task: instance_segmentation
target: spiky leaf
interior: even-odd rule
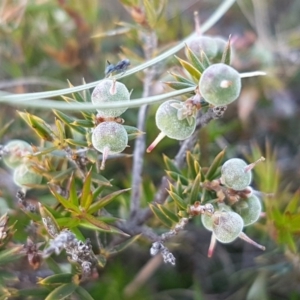
[[[96,213],[99,209],[101,209],[113,201],[116,197],[125,192],[129,191],[132,188],[127,188],[129,189],[124,189],[116,191],[105,196],[92,204],[88,210],[88,213],[92,214]]]
[[[225,153],[226,149],[223,149],[214,159],[208,170],[205,175],[205,177],[207,180],[211,180],[214,179],[215,174],[217,170],[220,166],[224,158]]]
[[[205,69],[205,67],[194,52],[192,51],[190,47],[186,46],[186,53],[187,57],[193,66],[201,73],[203,73]]]
[[[49,276],[48,277],[39,279],[37,283],[41,285],[51,285],[68,283],[72,282],[73,277],[74,275],[70,273],[64,273],[62,274],[57,274]]]
[[[221,62],[225,64],[230,65],[231,61],[231,36],[229,36],[229,38],[224,50],[224,53],[223,51]]]
[[[185,201],[178,195],[176,193],[169,190],[168,192],[171,197],[178,206],[182,209],[186,209],[187,207],[187,205]]]
[[[186,61],[179,58],[180,57],[175,56],[176,58],[185,70],[197,81],[199,81],[199,80],[201,76],[200,70],[199,72],[193,65]]]
[[[157,206],[165,216],[171,220],[172,222],[177,223],[179,222],[179,219],[177,215],[173,213],[173,212],[164,206],[160,204],[157,204]]]
[[[62,300],[71,295],[72,295],[77,288],[78,287],[76,284],[72,283],[68,283],[60,286],[55,289],[47,296],[45,300]]]
[[[149,206],[154,215],[163,223],[166,227],[171,228],[173,224],[171,220],[163,213],[161,211],[159,208],[152,204],[149,204]]]

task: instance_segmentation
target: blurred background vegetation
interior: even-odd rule
[[[246,230],[247,234],[268,248],[264,253],[239,240],[229,245],[218,244],[213,258],[206,258],[210,235],[196,219],[187,226],[185,233],[176,238],[173,252],[177,259],[177,266],[164,265],[157,257],[151,258],[149,252],[150,242],[142,238],[123,252],[111,258],[95,280],[90,280],[82,284],[95,299],[198,299],[279,299],[300,299],[300,259],[299,254],[300,212],[298,208],[300,173],[300,95],[300,29],[299,24],[300,2],[296,0],[279,1],[239,0],[207,34],[226,37],[232,35],[234,54],[232,66],[241,72],[264,69],[269,76],[243,79],[243,89],[239,100],[229,106],[223,118],[212,122],[200,131],[199,137],[202,163],[207,167],[218,152],[227,146],[226,158],[243,157],[253,161],[263,154],[268,160],[255,169],[255,188],[263,192],[262,197],[267,217]],[[68,87],[67,79],[74,85],[98,80],[103,78],[107,59],[114,63],[124,58],[129,58],[133,67],[143,62],[143,43],[140,30],[130,15],[129,1],[105,0],[70,1],[64,0],[7,1],[1,0],[0,8],[0,90],[16,93],[38,92]],[[155,29],[158,40],[157,54],[174,45],[194,30],[193,12],[197,11],[204,22],[215,10],[221,1],[169,0]],[[179,147],[176,141],[164,139],[153,153],[146,156],[143,177],[144,191],[142,202],[145,207],[152,198],[164,172],[163,153],[173,158]],[[18,220],[13,240],[17,243],[24,244],[27,238],[24,228],[29,225],[29,218],[19,210],[15,198],[16,189],[10,173],[1,163],[0,174],[0,215],[8,211],[11,216],[11,222]],[[1,103],[0,116],[0,129],[12,121],[8,130],[1,135],[1,145],[10,140],[20,138],[36,145],[40,142],[18,115],[15,107]],[[50,274],[46,267],[33,271],[25,259],[5,267],[14,271],[18,282],[10,281],[9,286],[20,288],[35,286],[37,277],[44,277]],[[120,188],[130,187],[132,164],[131,157],[108,161],[104,175]],[[152,96],[167,90],[161,82],[168,78],[167,72],[179,68],[174,56],[156,65],[156,75],[150,90]],[[133,91],[132,98],[140,98],[142,94],[143,71],[121,80]],[[128,216],[130,196],[121,197],[111,205],[111,211],[122,218]],[[152,105],[147,118],[146,140],[148,145],[158,133],[154,121],[154,116],[157,105]],[[27,196],[33,201],[47,202],[48,190],[31,191]],[[129,109],[123,116],[128,125],[136,126],[138,109]],[[54,119],[52,111],[29,109],[32,113],[51,123]],[[164,227],[153,218],[148,223],[160,232],[165,232]],[[133,142],[126,152],[133,153]],[[183,50],[178,55],[184,58]]]

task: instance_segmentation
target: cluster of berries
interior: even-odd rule
[[[192,135],[196,127],[196,121],[197,111],[201,108],[203,101],[214,107],[222,107],[226,106],[234,101],[239,97],[241,89],[241,78],[239,73],[233,68],[227,64],[223,63],[218,63],[210,64],[210,61],[201,75],[196,90],[196,95],[183,102],[176,100],[169,100],[160,105],[156,113],[156,124],[161,132],[146,151],[151,152],[161,139],[166,136],[173,139],[180,140],[186,139]],[[200,36],[190,41],[187,48],[195,53],[205,53],[205,57],[211,61],[218,58],[225,48],[227,44],[222,38],[213,38],[205,36]]]
[[[126,130],[122,124],[123,120],[118,117],[128,109],[126,108],[109,108],[105,109],[98,109],[97,119],[99,123],[93,131],[92,136],[92,144],[95,149],[103,154],[101,169],[105,169],[105,162],[108,156],[109,155],[122,152],[127,146],[128,140],[128,135]],[[110,79],[104,79],[95,88],[91,96],[91,100],[93,104],[110,103],[120,101],[130,101],[130,93],[124,84]]]
[[[265,159],[261,158],[254,163],[247,165],[245,161],[236,157],[225,162],[221,169],[221,178],[209,184],[208,187],[216,191],[219,200],[214,207],[213,212],[201,214],[201,219],[204,227],[212,232],[215,239],[223,243],[230,243],[239,237],[245,240],[245,236],[242,232],[243,228],[256,222],[260,217],[262,210],[262,206],[260,200],[253,192],[253,190],[250,186],[252,178],[252,168],[259,162]],[[248,239],[246,240],[262,249],[265,247],[256,244]],[[224,199],[226,194],[227,198],[225,203]],[[219,191],[225,191],[224,195]]]
[[[31,145],[25,141],[21,140],[12,140],[6,144],[1,151],[3,160],[6,166],[14,170],[13,177],[15,184],[22,188],[23,192],[29,189],[35,185],[39,185],[42,181],[42,176],[34,172],[32,163],[30,163],[29,156],[33,153]]]

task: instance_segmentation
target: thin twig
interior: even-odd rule
[[[131,201],[131,214],[132,218],[136,214],[140,207],[140,202],[141,186],[142,178],[143,162],[145,153],[146,143],[145,139],[145,135],[141,135],[136,138],[133,156],[133,170]],[[147,35],[142,37],[145,42],[143,47],[146,61],[152,58],[155,51],[157,47],[157,37],[155,31],[145,34]],[[150,90],[155,73],[154,67],[145,70],[145,75],[143,83],[143,98],[149,97],[150,93]],[[137,127],[140,131],[145,132],[145,122],[148,109],[148,105],[142,105],[139,110],[138,117],[138,122]]]
[[[213,109],[209,109],[207,112],[198,116],[197,121],[196,129],[192,136],[184,141],[181,146],[174,160],[175,163],[178,168],[182,168],[185,164],[186,150],[193,149],[198,139],[199,130],[203,127],[207,125],[213,119],[217,118]],[[154,198],[153,203],[157,203],[159,204],[163,204],[168,195],[167,189],[169,184],[166,176],[164,176]],[[136,215],[135,219],[135,223],[138,225],[142,224],[148,219],[152,216],[152,212],[149,207],[140,212]]]

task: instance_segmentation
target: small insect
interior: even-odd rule
[[[115,65],[111,63],[107,60],[107,63],[108,65],[105,70],[105,76],[108,77],[108,75],[114,72],[120,72],[124,73],[129,65],[130,65],[130,61],[127,59],[125,59],[120,61]]]

